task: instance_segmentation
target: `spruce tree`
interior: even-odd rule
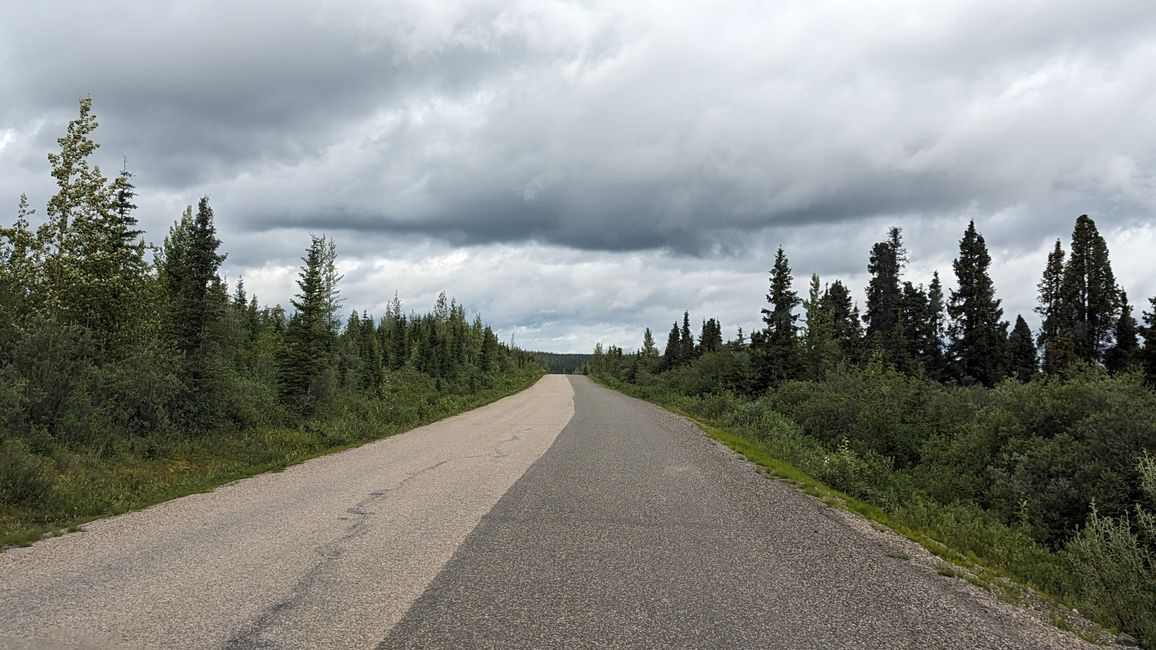
[[[1082,215],[1077,219],[1072,237],[1070,254],[1064,269],[1061,296],[1061,326],[1071,330],[1075,358],[1098,363],[1112,343],[1113,330],[1120,313],[1119,291],[1110,264],[1106,243],[1099,233],[1093,220],[1086,215]]]
[[[857,310],[853,304],[850,290],[839,280],[835,280],[825,289],[822,304],[823,309],[830,314],[833,340],[838,344],[842,358],[849,362],[855,362],[859,360],[862,337],[861,321]]]
[[[655,359],[659,357],[659,352],[656,346],[651,329],[647,327],[644,332],[643,340],[640,352],[641,356],[646,359]]]
[[[363,312],[360,322],[359,341],[359,348],[361,355],[363,367],[363,388],[370,393],[376,393],[380,391],[384,380],[384,364],[380,342],[376,334],[377,330],[372,317],[367,313]]]
[[[723,346],[723,341],[721,327],[716,319],[713,318],[703,321],[701,330],[699,351],[704,354],[721,350]]]
[[[929,377],[938,380],[942,380],[946,377],[948,370],[946,363],[943,341],[945,334],[945,306],[942,285],[937,271],[934,271],[928,288],[927,297],[927,311],[924,320],[923,363]]]
[[[291,318],[285,334],[285,344],[279,361],[281,397],[286,403],[300,411],[307,412],[329,397],[333,388],[333,363],[332,354],[334,339],[331,325],[332,315],[329,310],[334,301],[328,290],[326,273],[330,247],[328,239],[323,236],[313,236],[297,281],[299,292],[291,302],[296,311]]]
[[[1107,369],[1114,374],[1129,371],[1137,365],[1139,358],[1139,344],[1137,324],[1132,314],[1132,307],[1128,304],[1126,294],[1121,290],[1119,299],[1121,304],[1120,313],[1114,328],[1114,344],[1106,353],[1104,362]]]
[[[982,235],[978,233],[972,220],[960,242],[960,255],[953,263],[958,289],[951,291],[947,309],[951,322],[949,326],[950,343],[949,352],[955,368],[955,376],[965,382],[978,382],[988,386],[994,385],[1005,375],[1006,333],[1007,322],[1001,323],[1002,311],[999,300],[995,296],[994,286],[988,272],[991,260]]]
[[[482,345],[479,359],[479,366],[482,372],[488,375],[492,373],[497,369],[498,359],[500,349],[499,342],[496,335],[488,324],[483,330]]]
[[[681,363],[688,363],[694,359],[697,355],[697,350],[692,332],[690,326],[689,313],[685,311],[680,332],[680,340],[681,346],[679,354],[679,359]]]
[[[1008,339],[1009,359],[1009,371],[1011,375],[1024,382],[1029,381],[1038,372],[1038,362],[1036,348],[1030,328],[1021,315],[1017,315],[1016,323]]]
[[[1053,250],[1049,254],[1041,280],[1038,285],[1038,304],[1034,310],[1041,316],[1041,324],[1037,342],[1043,354],[1045,370],[1061,365],[1050,351],[1052,342],[1060,335],[1061,330],[1068,326],[1065,322],[1067,317],[1063,312],[1063,296],[1064,254],[1060,240],[1056,239]]]
[[[671,369],[680,365],[682,350],[682,344],[680,331],[677,321],[672,325],[663,354],[663,367],[666,369]]]
[[[1143,313],[1144,326],[1139,329],[1143,340],[1143,347],[1139,352],[1140,364],[1146,380],[1151,385],[1156,386],[1156,297],[1149,298],[1150,310]]]
[[[917,286],[906,280],[902,285],[900,297],[900,306],[897,330],[905,346],[898,354],[895,363],[896,367],[912,372],[916,372],[924,367],[928,353],[927,348],[931,345],[928,319],[929,301],[927,294],[921,285]]]
[[[884,360],[894,365],[903,357],[907,346],[899,326],[901,303],[900,275],[906,260],[906,252],[902,245],[900,227],[891,227],[887,241],[877,243],[873,246],[868,267],[870,278],[867,289],[867,310],[863,317],[866,327],[866,334],[870,345],[883,350]]]
[[[819,381],[836,362],[838,350],[834,337],[832,313],[824,304],[825,292],[820,292],[820,277],[816,274],[812,274],[807,298],[803,303],[807,323],[803,340],[803,344],[807,375],[813,380]]]
[[[770,277],[770,289],[765,298],[770,306],[761,310],[765,326],[762,339],[763,351],[761,373],[764,382],[770,385],[798,376],[799,354],[795,309],[801,301],[791,287],[793,278],[787,257],[781,247],[777,251]]]

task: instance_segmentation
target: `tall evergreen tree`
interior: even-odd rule
[[[682,326],[680,330],[680,340],[681,346],[679,356],[680,362],[687,363],[693,360],[697,355],[697,350],[692,332],[690,327],[689,312],[684,311]]]
[[[1113,336],[1114,344],[1105,355],[1105,365],[1109,371],[1115,374],[1128,371],[1134,368],[1139,360],[1139,344],[1137,324],[1132,314],[1132,307],[1128,304],[1126,295],[1122,290],[1120,294],[1120,315],[1116,322]]]
[[[680,365],[683,346],[679,327],[677,321],[672,325],[663,354],[663,368],[670,369]]]
[[[701,330],[699,351],[704,354],[721,350],[723,346],[723,340],[721,327],[716,319],[712,318],[703,321]]]
[[[177,349],[188,357],[205,351],[205,338],[209,322],[216,314],[210,299],[210,288],[225,257],[217,251],[221,243],[217,238],[212,210],[206,197],[202,197],[195,216],[190,206],[179,221],[175,223],[164,243],[162,255],[159,259],[158,273],[168,299],[169,314],[167,328]]]
[[[1151,385],[1156,386],[1156,296],[1149,299],[1150,311],[1143,312],[1144,325],[1140,330],[1144,345],[1139,354],[1140,363],[1147,382]]]
[[[187,390],[189,403],[206,403],[215,399],[209,386],[212,361],[216,351],[210,347],[218,342],[212,340],[217,322],[224,316],[225,299],[217,294],[219,281],[218,270],[226,256],[218,252],[221,242],[217,237],[213,216],[207,197],[202,197],[194,217],[190,206],[170,231],[158,260],[158,273],[167,306],[165,328],[171,346],[180,354],[182,379]],[[206,426],[204,408],[191,412],[189,425],[198,428]]]
[[[330,309],[334,302],[327,279],[327,264],[330,248],[329,240],[323,236],[313,236],[297,281],[299,292],[291,302],[296,311],[291,318],[285,334],[285,344],[280,361],[280,384],[282,398],[293,407],[308,412],[331,395],[334,385],[332,352],[334,339],[331,325],[333,317]]]
[[[659,352],[656,346],[651,329],[648,326],[645,330],[642,345],[640,351],[641,357],[648,359],[655,359],[659,357]]]
[[[857,310],[853,303],[850,290],[839,280],[835,280],[825,290],[822,302],[823,309],[830,314],[832,326],[832,336],[840,349],[842,358],[849,362],[855,362],[859,360],[862,337],[861,321]]]
[[[492,373],[498,368],[498,358],[500,351],[499,339],[488,324],[484,329],[483,334],[479,365],[482,372],[486,374]]]
[[[793,279],[787,258],[781,246],[777,251],[770,277],[770,289],[766,297],[769,306],[762,309],[762,316],[765,326],[762,339],[763,351],[761,371],[763,381],[769,385],[798,376],[799,364],[799,343],[797,337],[796,315],[792,312],[801,302],[796,292],[791,289]]]
[[[326,297],[326,310],[328,314],[328,326],[332,336],[336,336],[340,329],[341,325],[338,314],[344,302],[338,286],[343,277],[337,272],[336,265],[337,252],[335,239],[326,239],[322,255],[322,289]],[[445,298],[446,293],[442,292],[441,299]]]
[[[359,345],[363,367],[362,387],[367,391],[374,393],[380,391],[384,377],[384,362],[380,342],[376,334],[377,329],[374,323],[374,319],[367,313],[363,312],[360,322]]]
[[[1009,371],[1011,375],[1024,382],[1029,381],[1038,371],[1038,363],[1036,347],[1030,328],[1021,315],[1017,315],[1016,323],[1008,339],[1009,359]]]
[[[1057,237],[1053,250],[1049,253],[1040,283],[1038,285],[1038,304],[1034,310],[1041,316],[1041,325],[1037,340],[1044,357],[1044,367],[1048,371],[1062,364],[1051,349],[1054,341],[1065,327],[1070,327],[1063,310],[1063,297],[1064,251]]]
[[[873,246],[868,267],[870,278],[867,290],[867,310],[863,317],[866,327],[866,334],[870,345],[883,350],[885,361],[895,364],[903,357],[907,346],[899,326],[901,303],[900,275],[906,260],[906,251],[903,247],[900,227],[891,227],[887,241],[877,243]]]
[[[934,379],[942,380],[946,377],[948,370],[945,358],[943,341],[946,332],[944,295],[938,271],[934,271],[928,288],[927,297],[927,312],[924,321],[923,361],[928,376]]]
[[[899,315],[897,329],[905,346],[895,361],[895,366],[914,372],[925,367],[926,359],[930,354],[931,338],[929,316],[929,299],[922,285],[917,286],[908,280],[902,283]]]
[[[957,377],[964,381],[976,381],[988,386],[994,385],[1005,375],[1006,335],[1006,322],[1001,323],[1002,313],[1000,302],[995,296],[994,286],[988,272],[991,260],[982,235],[978,233],[972,220],[960,242],[960,255],[953,263],[958,289],[951,292],[947,312],[952,321],[949,327],[950,343],[949,349]]]
[[[1119,291],[1110,264],[1106,243],[1099,233],[1093,220],[1086,215],[1081,215],[1077,220],[1072,236],[1071,249],[1063,274],[1061,324],[1071,330],[1075,355],[1079,359],[1098,363],[1112,343],[1113,330],[1120,313]]]
[[[807,375],[813,380],[817,381],[822,379],[830,367],[835,364],[838,356],[838,348],[834,336],[832,313],[825,305],[824,298],[825,292],[820,292],[820,277],[816,274],[812,274],[807,298],[803,303],[807,323],[803,341],[804,355]]]

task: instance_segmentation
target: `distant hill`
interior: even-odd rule
[[[530,353],[534,359],[550,373],[565,374],[577,374],[584,365],[592,358],[592,354],[566,353],[557,353],[536,351]]]

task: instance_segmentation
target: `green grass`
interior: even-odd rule
[[[312,458],[342,451],[476,408],[527,388],[539,379],[541,374],[525,374],[472,394],[427,397],[422,408],[406,408],[372,416],[352,411],[310,421],[296,427],[267,427],[232,433],[212,434],[199,438],[175,440],[158,439],[141,441],[137,447],[108,456],[93,450],[58,447],[51,450],[52,490],[44,500],[29,504],[0,502],[0,549],[29,545],[45,537],[80,531],[83,523],[131,511],[183,496],[210,491],[227,483],[271,471],[279,471]]]

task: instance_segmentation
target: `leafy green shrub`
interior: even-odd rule
[[[48,500],[52,493],[54,480],[53,467],[51,461],[30,453],[23,441],[16,439],[10,439],[0,442],[0,501],[25,506],[37,506]]]
[[[850,448],[848,441],[844,438],[833,453],[825,455],[821,469],[817,477],[825,483],[848,494],[861,498],[866,497],[871,492],[868,479],[869,468],[867,464],[855,451]]]
[[[1137,635],[1143,644],[1156,642],[1156,515],[1137,503],[1133,512],[1117,517],[1101,516],[1093,502],[1086,525],[1067,547],[1075,568],[1085,609],[1105,620],[1114,620],[1121,630]],[[1148,502],[1156,501],[1156,461],[1145,451],[1138,464],[1139,476],[1138,484]]]

